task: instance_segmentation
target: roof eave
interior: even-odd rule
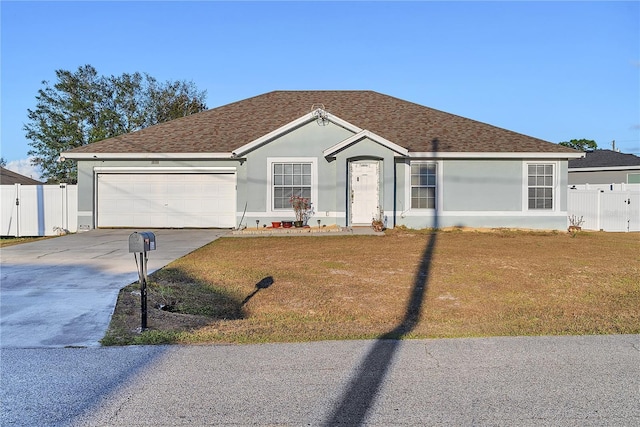
[[[574,153],[560,152],[409,152],[407,157],[414,158],[468,158],[472,159],[491,158],[520,159],[526,158],[547,159],[571,159],[583,157],[585,153],[579,152]]]
[[[628,166],[620,166],[598,167],[587,167],[571,168],[573,167],[568,168],[568,172],[585,172],[608,171],[619,171],[636,170],[640,170],[640,165],[632,165]]]
[[[63,152],[59,154],[62,161],[67,159],[74,160],[132,160],[147,159],[156,160],[185,159],[233,159],[232,153],[147,153],[100,153],[96,152],[86,153]]]

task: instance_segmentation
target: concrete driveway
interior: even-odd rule
[[[64,347],[69,346],[92,347],[99,346],[99,341],[104,335],[114,309],[118,293],[121,288],[138,280],[137,269],[133,254],[128,252],[128,236],[135,231],[148,230],[96,230],[7,247],[1,249],[0,312],[0,348]],[[148,273],[154,271],[227,233],[227,230],[162,230],[152,230],[156,234],[157,250],[149,252]]]

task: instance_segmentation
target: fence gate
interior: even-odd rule
[[[600,189],[589,190],[569,189],[567,210],[569,216],[583,217],[584,222],[581,227],[584,229],[617,232],[640,231],[640,191],[608,191]]]
[[[0,185],[0,235],[17,237],[28,236],[52,236],[66,231],[77,232],[77,186],[64,184],[54,185],[16,185]]]

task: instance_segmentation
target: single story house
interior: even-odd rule
[[[289,201],[291,194],[310,198],[314,209],[309,225],[368,226],[374,217],[383,217],[388,227],[403,225],[412,228],[445,227],[507,227],[541,229],[565,229],[567,225],[567,161],[582,156],[583,152],[372,91],[274,91],[61,153],[61,159],[74,159],[78,166],[78,222],[80,230],[98,227],[210,227],[233,228],[295,219]]]
[[[584,158],[574,159],[570,160],[568,164],[568,185],[596,184],[640,184],[640,157],[632,154],[627,154],[612,150],[606,149],[598,149],[591,151],[587,151]]]

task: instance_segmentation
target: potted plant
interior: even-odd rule
[[[570,215],[568,219],[570,224],[568,228],[568,231],[575,234],[576,233],[580,231],[581,231],[581,227],[584,222],[583,216],[578,217],[575,215]]]
[[[372,218],[372,227],[374,231],[379,232],[384,231],[385,227],[385,220],[384,213],[382,209],[381,208],[378,212],[376,217]]]
[[[292,196],[290,199],[290,203],[294,211],[296,220],[293,224],[297,227],[302,227],[306,221],[311,215],[311,204],[310,199],[300,196]]]

